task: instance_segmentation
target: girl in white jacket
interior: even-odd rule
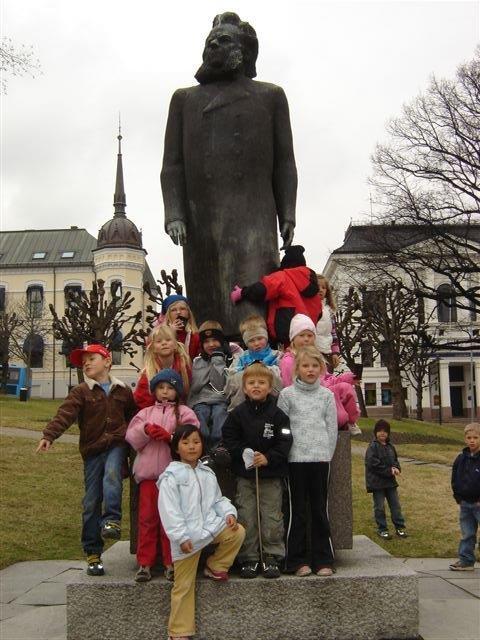
[[[204,571],[206,577],[219,581],[228,581],[228,572],[242,544],[245,534],[243,527],[237,523],[237,511],[228,499],[222,496],[214,472],[200,461],[204,450],[203,436],[195,425],[184,425],[177,428],[172,438],[171,447],[173,460],[158,480],[160,517],[170,542],[174,568],[174,584],[171,594],[171,610],[168,627],[170,639],[185,640],[195,634],[195,580],[201,549],[212,542],[218,545],[213,555],[208,558]]]

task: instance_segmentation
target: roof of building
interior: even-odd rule
[[[93,261],[92,250],[96,248],[97,240],[85,229],[73,226],[66,229],[54,229],[7,231],[0,232],[0,268],[9,268],[21,266],[31,266],[31,267],[73,264],[77,265],[90,265]]]
[[[382,237],[389,248],[396,247],[400,249],[431,238],[431,226],[392,224],[381,225],[377,224],[363,224],[351,223],[346,231],[343,244],[331,253],[336,254],[346,254],[379,253],[383,251]],[[468,235],[469,240],[476,243],[480,243],[480,224],[473,223],[469,224],[450,224],[437,228],[448,229],[449,234],[464,238]]]

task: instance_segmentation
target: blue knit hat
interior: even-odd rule
[[[186,297],[182,295],[177,294],[173,294],[168,296],[163,300],[162,305],[162,314],[165,315],[168,309],[172,304],[177,302],[182,301],[188,304],[188,301]]]
[[[184,389],[183,382],[182,378],[180,374],[174,370],[170,368],[166,368],[161,370],[151,379],[150,384],[150,392],[153,394],[157,385],[162,382],[166,382],[174,388],[179,396],[183,395]]]

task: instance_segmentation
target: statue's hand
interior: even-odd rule
[[[295,227],[294,223],[290,222],[285,222],[281,228],[281,236],[283,240],[283,245],[281,248],[282,251],[291,245],[293,240]]]
[[[183,246],[186,241],[186,227],[183,221],[178,220],[168,223],[166,229],[168,234],[174,243],[177,245]]]

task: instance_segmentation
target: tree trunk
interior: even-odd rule
[[[355,385],[355,389],[360,410],[360,413],[361,417],[368,417],[368,414],[364,398],[361,387],[359,385]]]
[[[408,416],[406,404],[403,392],[402,382],[400,370],[395,362],[390,362],[387,366],[389,374],[389,381],[392,392],[393,414],[394,419],[400,420]]]

